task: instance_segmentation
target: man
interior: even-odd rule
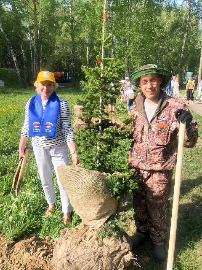
[[[67,193],[61,184],[58,176],[57,167],[63,164],[68,164],[68,147],[70,151],[73,165],[77,165],[78,163],[73,133],[71,126],[70,110],[66,100],[57,96],[55,91],[56,89],[56,84],[54,74],[48,71],[41,71],[38,75],[35,84],[36,90],[38,94],[28,100],[25,109],[25,120],[22,128],[19,146],[19,159],[21,159],[24,155],[25,148],[28,138],[32,136],[32,144],[40,178],[48,206],[45,216],[49,216],[53,210],[54,212],[56,199],[55,191],[52,179],[52,166],[54,167],[61,198],[63,216],[63,220],[66,226],[71,220],[70,213],[72,209]]]
[[[177,137],[179,129],[179,122],[186,122],[185,146],[192,147],[196,144],[198,135],[197,130],[197,125],[185,104],[179,99],[170,97],[161,89],[165,87],[169,81],[171,76],[169,72],[153,64],[149,64],[142,67],[134,73],[133,78],[135,85],[141,87],[141,92],[134,101],[134,105],[130,111],[130,115],[134,115],[133,126],[133,139],[129,153],[129,164],[136,169],[136,175],[138,175],[139,192],[134,195],[134,217],[137,229],[136,234],[133,240],[133,250],[138,247],[146,240],[150,238],[153,244],[154,257],[159,261],[165,260],[166,256],[164,245],[166,238],[167,229],[166,218],[166,209],[170,188],[173,171],[176,161],[176,154],[178,142]]]
[[[188,103],[189,105],[189,100],[193,101],[191,102],[193,103],[194,98],[193,93],[194,95],[195,83],[195,82],[191,76],[190,76],[188,81],[186,85],[186,91]]]

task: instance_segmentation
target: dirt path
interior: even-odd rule
[[[192,109],[195,113],[200,115],[201,117],[202,115],[202,102],[194,101],[194,103],[192,104],[188,104],[186,100],[185,104],[186,103],[188,107]]]
[[[184,98],[182,98],[184,102],[185,102],[188,107],[188,108],[192,109],[195,113],[200,115],[201,117],[202,115],[202,100],[201,102],[197,101],[194,101],[194,103],[190,102],[189,101],[189,105],[187,100],[184,100]]]

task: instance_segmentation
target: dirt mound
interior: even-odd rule
[[[34,235],[32,235],[16,242],[5,240],[0,234],[0,270],[82,270],[130,270],[134,269],[138,270],[142,269],[140,265],[141,261],[137,256],[132,254],[130,250],[130,241],[131,237],[126,236],[120,237],[114,237],[98,240],[96,236],[96,230],[89,230],[89,227],[81,224],[75,228],[62,230],[59,238],[54,242],[49,238],[41,239]]]
[[[126,237],[119,238],[117,237],[113,237],[101,240],[96,239],[96,230],[89,230],[87,226],[81,225],[77,227],[69,230],[65,229],[61,231],[61,235],[56,241],[53,253],[53,270],[107,270],[140,269],[139,265],[130,250],[130,245]]]
[[[52,268],[51,262],[53,250],[53,244],[49,238],[43,239],[38,239],[36,235],[32,235],[17,242],[11,241],[7,241],[2,237],[0,235],[0,269],[3,270],[51,270]]]

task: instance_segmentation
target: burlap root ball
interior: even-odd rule
[[[96,171],[90,170],[85,169],[79,166],[74,166],[62,165],[58,167],[59,177],[62,185],[67,192],[71,203],[73,207],[75,212],[79,215],[83,223],[87,225],[91,228],[99,228],[110,216],[116,212],[117,207],[118,203],[111,194],[107,187],[107,175]]]

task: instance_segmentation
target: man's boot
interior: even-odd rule
[[[166,257],[166,253],[165,251],[164,244],[153,243],[153,251],[154,257],[157,261],[161,262],[165,261]]]
[[[143,232],[137,231],[135,235],[132,240],[132,250],[137,248],[148,239],[148,234],[147,232]]]

